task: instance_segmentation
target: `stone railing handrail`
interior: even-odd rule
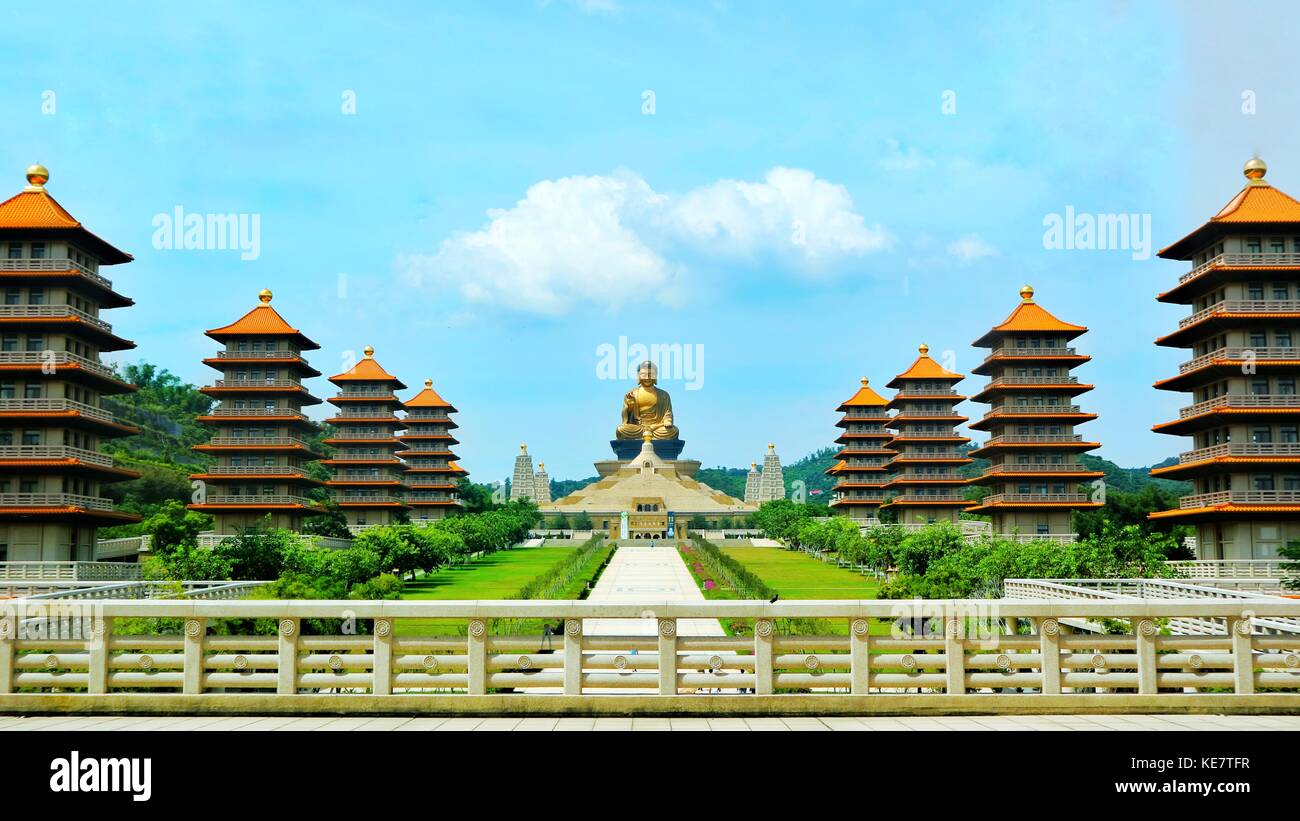
[[[1259,394],[1226,394],[1179,409],[1180,418],[1186,418],[1202,414],[1213,409],[1231,407],[1254,408],[1300,408],[1300,395],[1290,394],[1269,395]]]
[[[984,500],[986,504],[999,502],[1008,503],[1039,502],[1066,503],[1088,503],[1092,501],[1092,497],[1088,494],[1066,493],[1003,493],[987,495]]]
[[[112,329],[111,325],[95,316],[73,306],[64,304],[43,304],[39,305],[0,305],[0,317],[75,317],[84,322],[106,332],[111,333]]]
[[[1216,267],[1227,266],[1300,266],[1300,254],[1268,252],[1258,253],[1230,253],[1218,255],[1195,267],[1190,271],[1179,278],[1180,285],[1197,277]]]
[[[107,289],[112,290],[111,281],[77,262],[66,258],[46,258],[44,259],[0,259],[0,271],[74,271]]]
[[[895,418],[904,417],[917,417],[928,418],[932,417],[943,418],[949,418],[960,417],[960,415],[955,409],[939,410],[914,410],[906,407],[902,407],[897,410]]]
[[[139,564],[118,562],[44,561],[1,561],[0,566],[0,580],[66,580],[70,581],[103,580],[129,580],[139,578],[141,569]]]
[[[64,493],[0,493],[0,508],[13,506],[32,507],[64,506],[106,511],[113,510],[114,505],[111,499]]]
[[[1300,313],[1300,300],[1222,300],[1197,311],[1190,316],[1179,321],[1179,328],[1183,328],[1194,324],[1216,313]]]
[[[23,352],[0,352],[0,364],[38,365],[44,367],[52,367],[56,374],[59,367],[74,364],[80,368],[100,376],[117,381],[122,380],[112,369],[99,362],[80,355],[62,351],[25,351]]]
[[[279,417],[291,417],[299,419],[307,419],[306,415],[296,409],[288,407],[275,407],[270,408],[264,407],[236,408],[215,408],[207,415],[218,416],[256,416]]]
[[[990,465],[985,471],[986,475],[1005,473],[1044,473],[1053,474],[1065,472],[1097,472],[1087,466],[1080,464],[1018,464],[1011,463],[1005,464]]]
[[[1126,705],[1137,695],[1173,709],[1196,703],[1250,710],[1294,697],[1300,686],[1295,637],[1273,631],[1300,618],[1300,602],[1280,598],[1147,600],[1039,581],[1031,587],[1036,597],[993,600],[682,601],[512,601],[117,600],[17,599],[0,603],[0,709],[20,710],[56,693],[62,709],[84,697],[90,710],[129,698],[146,710],[151,698],[218,711],[296,704],[371,711],[386,699],[391,706],[442,705],[460,696],[487,696],[506,701],[542,696],[557,707],[612,692],[647,689],[674,700],[706,687],[738,700],[801,688],[791,701],[873,693],[885,698],[969,697],[993,710],[1032,708],[1034,693],[1054,697],[1052,705]],[[679,629],[682,618],[753,622],[752,635],[696,636]],[[652,635],[586,635],[586,619],[651,621]],[[782,626],[790,619],[840,622],[844,634],[791,635]],[[512,627],[520,621],[560,623],[550,653],[538,653],[539,637]],[[142,636],[126,633],[143,619],[181,619],[176,633]],[[321,619],[341,619],[358,629],[340,635],[314,635],[310,625]],[[440,633],[414,619],[466,620],[465,635]],[[1164,625],[1185,622],[1205,628],[1196,635],[1167,635]],[[1104,620],[1113,626],[1106,633],[1075,634],[1073,627]],[[247,626],[257,619],[275,620],[275,635],[259,635]],[[27,627],[52,625],[72,621],[54,638]],[[890,636],[872,635],[872,619],[893,623]],[[217,619],[234,619],[216,634],[208,634]],[[1231,691],[1231,696],[1187,691],[1207,688]],[[1018,579],[1007,584],[1023,593]]]
[[[113,422],[115,417],[108,410],[72,400],[56,398],[6,398],[0,400],[0,411],[7,412],[22,412],[26,411],[41,412],[76,411],[82,415],[102,421]]]
[[[394,440],[395,436],[392,431],[384,432],[360,432],[344,429],[340,429],[335,431],[330,438],[336,440],[340,443],[344,443],[350,441],[373,441]]]
[[[1004,533],[990,534],[996,539],[1018,543],[1027,543],[1043,541],[1061,544],[1070,544],[1077,540],[1077,534],[1073,533],[1043,534],[1010,532]]]
[[[151,550],[152,544],[152,536],[145,534],[137,536],[123,537],[111,539],[101,539],[96,542],[95,555],[97,560],[120,557],[136,557],[139,553]],[[104,564],[126,565],[138,568],[139,564],[120,562],[98,562]]]
[[[1050,435],[1042,434],[1038,435],[1030,434],[1004,434],[991,437],[986,444],[1037,444],[1041,443],[1050,444],[1069,444],[1083,441],[1083,436],[1079,434]]]
[[[984,390],[1010,385],[1046,385],[1069,384],[1078,384],[1078,377],[1062,375],[1064,376],[1010,376],[998,377],[991,380],[984,386]]]
[[[1180,464],[1224,456],[1300,456],[1300,443],[1225,443],[1185,452],[1179,455]]]
[[[1261,347],[1221,347],[1179,365],[1179,374],[1187,373],[1199,369],[1217,361],[1242,361],[1250,359],[1267,361],[1276,360],[1300,360],[1300,347]]]
[[[113,467],[113,458],[109,455],[81,448],[59,445],[0,445],[0,460],[29,460],[74,459],[81,462],[107,467]],[[0,468],[5,466],[0,462]]]
[[[305,467],[297,466],[241,466],[217,465],[207,469],[208,473],[215,475],[284,475],[299,476],[307,474]]]
[[[207,494],[204,504],[221,504],[254,506],[274,504],[311,505],[312,500],[304,496],[263,494],[223,495]]]
[[[1277,579],[1283,575],[1283,565],[1289,562],[1283,559],[1251,559],[1249,560],[1180,560],[1166,562],[1167,566],[1187,578],[1229,578],[1233,579],[1256,578]]]
[[[1075,414],[1082,413],[1081,407],[1077,405],[1051,404],[1002,404],[991,406],[984,418],[1005,415],[1027,415],[1031,416],[1066,413]]]
[[[1077,356],[1077,350],[1072,347],[1048,347],[1032,348],[1003,347],[992,349],[984,361],[988,362],[996,358],[1027,358]]]
[[[1180,498],[1180,508],[1195,508],[1215,504],[1231,503],[1236,504],[1300,504],[1300,491],[1292,490],[1233,490],[1187,495]]]
[[[254,388],[267,387],[300,389],[304,387],[299,380],[282,378],[242,379],[218,379],[213,382],[213,387],[240,388]]]
[[[308,447],[309,443],[305,440],[295,437],[251,437],[213,436],[207,444],[217,446],[245,446],[249,447],[264,446],[274,446],[297,445]]]
[[[899,391],[899,395],[904,397],[915,396],[928,396],[951,397],[959,396],[958,392],[953,389],[917,388],[906,386]]]
[[[217,358],[240,359],[271,359],[275,360],[292,359],[300,359],[302,355],[301,351],[286,349],[284,350],[262,350],[254,351],[222,350],[217,352]]]

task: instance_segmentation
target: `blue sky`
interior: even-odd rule
[[[1249,16],[1208,4],[655,3],[554,1],[481,4],[214,3],[209,5],[66,3],[55,21],[46,7],[7,4],[0,17],[16,37],[0,55],[0,164],[16,193],[29,162],[50,166],[50,191],[89,228],[137,257],[108,273],[138,304],[108,317],[139,348],[118,358],[150,360],[200,384],[216,374],[198,363],[215,345],[200,333],[244,313],[267,286],[284,316],[323,345],[312,362],[329,375],[369,343],[385,366],[415,387],[427,376],[460,410],[461,461],[480,482],[506,477],[521,440],[555,477],[585,477],[608,450],[626,380],[600,378],[599,346],[630,342],[700,346],[705,368],[692,379],[667,379],[687,453],[707,464],[745,465],[774,441],[787,463],[835,439],[835,408],[866,374],[879,387],[910,363],[921,341],[965,373],[981,358],[969,343],[1013,309],[1021,283],[1032,282],[1044,307],[1091,330],[1077,345],[1095,358],[1081,373],[1098,387],[1080,400],[1101,417],[1088,427],[1106,457],[1126,466],[1149,464],[1185,449],[1185,442],[1149,432],[1185,402],[1149,387],[1186,356],[1151,344],[1185,312],[1153,301],[1185,268],[1153,254],[1209,217],[1241,187],[1240,164],[1258,151],[1279,188],[1300,194],[1300,95],[1292,82],[1298,12],[1260,4]],[[1081,213],[1150,215],[1152,251],[1045,249],[1043,219],[1070,207]],[[256,214],[260,224],[260,253],[155,248],[155,215]]]

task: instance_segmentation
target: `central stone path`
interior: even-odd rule
[[[599,603],[652,602],[704,602],[704,597],[672,542],[656,546],[619,546],[588,597],[588,601]],[[584,635],[656,635],[658,620],[654,617],[636,619],[584,619]],[[716,619],[680,619],[677,624],[679,636],[721,636],[726,634]]]

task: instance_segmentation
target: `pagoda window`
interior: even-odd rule
[[[29,352],[35,352],[45,350],[45,340],[43,335],[29,335],[26,338],[26,350]]]
[[[24,429],[22,433],[21,444],[26,446],[37,445],[41,445],[41,431],[38,429]]]
[[[1282,490],[1293,491],[1300,490],[1300,475],[1292,474],[1284,474],[1282,477]]]
[[[1262,283],[1251,282],[1247,286],[1247,298],[1253,300],[1260,300],[1264,299],[1264,287]]]
[[[42,259],[46,258],[46,243],[42,242],[33,242],[30,247],[31,255],[31,259]]]
[[[1271,428],[1268,426],[1255,426],[1251,428],[1251,442],[1258,444],[1266,444],[1272,442]]]
[[[1267,345],[1267,334],[1263,331],[1251,331],[1249,337],[1249,344],[1253,347],[1263,347]]]
[[[0,445],[7,446],[12,446],[14,439],[14,431],[10,429],[0,430]]]
[[[1286,249],[1286,242],[1284,237],[1272,237],[1270,240],[1270,253],[1285,253]]]
[[[1300,254],[1300,236],[1298,236],[1293,238],[1293,252],[1299,254]]]
[[[1274,477],[1270,474],[1257,474],[1252,476],[1253,489],[1259,491],[1270,491],[1275,489]]]
[[[22,289],[18,288],[6,288],[4,296],[4,304],[9,305],[14,305],[21,304],[22,298]]]
[[[239,456],[232,456],[230,460],[230,464],[234,467],[238,467],[243,465],[243,457]]]
[[[7,351],[17,351],[19,347],[18,342],[18,337],[15,335],[6,335],[0,342],[0,350]]]
[[[1279,329],[1275,331],[1275,346],[1280,347],[1292,347],[1292,337],[1290,329]]]
[[[275,495],[275,491],[276,489],[274,485],[263,485],[261,488],[262,495],[267,496]]]
[[[1255,379],[1250,382],[1250,393],[1253,395],[1266,395],[1269,391],[1269,384],[1267,379]]]
[[[46,304],[45,293],[45,288],[31,288],[29,291],[29,296],[28,303],[32,305],[37,305]]]
[[[42,384],[38,382],[29,382],[24,384],[24,397],[29,399],[42,398]]]
[[[25,478],[20,479],[19,492],[24,493],[33,493],[38,492],[39,486],[38,480],[34,479]]]
[[[7,249],[7,259],[21,259],[23,254],[23,245],[20,243],[9,243]]]
[[[1296,443],[1300,442],[1300,429],[1295,426],[1279,426],[1279,441],[1283,443]]]
[[[1287,378],[1280,378],[1277,380],[1275,393],[1279,395],[1295,395],[1296,391],[1296,382],[1294,378],[1289,377]]]
[[[1279,283],[1273,283],[1272,294],[1273,299],[1282,300],[1290,299],[1290,289],[1288,283],[1283,282]]]
[[[260,340],[252,340],[251,345],[251,350],[255,352],[260,352],[262,349],[262,344]]]

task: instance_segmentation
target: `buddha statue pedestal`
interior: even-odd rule
[[[681,439],[654,439],[652,443],[653,450],[659,458],[669,462],[675,461],[684,448],[685,441]],[[625,462],[634,458],[641,452],[643,441],[635,439],[619,439],[610,440],[611,447],[618,461]]]

